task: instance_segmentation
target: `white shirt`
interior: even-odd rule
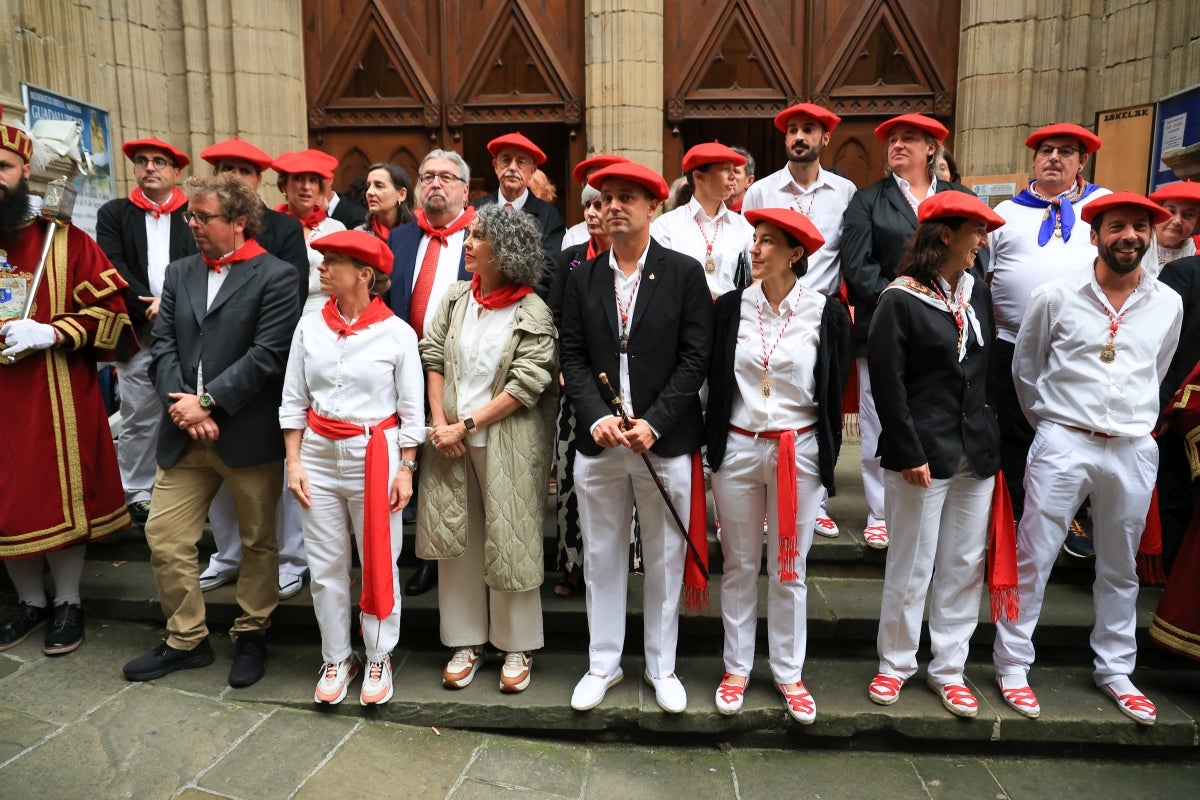
[[[415,321],[424,324],[427,320],[431,321],[445,294],[453,284],[459,280],[459,272],[463,257],[463,244],[469,226],[446,237],[446,243],[439,251],[436,271],[424,320]],[[418,244],[412,278],[412,288],[416,286],[431,238],[424,234]],[[448,223],[449,224],[458,219],[461,213]]]
[[[147,253],[147,275],[150,294],[155,297],[161,297],[165,278],[166,267],[170,260],[170,235],[172,214],[162,214],[156,218],[148,211],[145,215],[146,223]]]
[[[817,420],[815,373],[821,319],[827,298],[823,294],[804,287],[798,282],[780,304],[778,314],[773,310],[763,294],[760,283],[753,284],[744,291],[741,299],[738,337],[734,355],[734,375],[738,390],[733,398],[730,421],[735,426],[754,432],[795,430],[814,424]],[[764,352],[770,352],[767,376],[771,395],[763,396]],[[760,333],[759,313],[763,322]]]
[[[330,217],[326,217],[323,221],[311,230],[306,240],[306,246],[309,265],[308,295],[301,315],[309,315],[320,311],[328,299],[328,295],[324,294],[320,287],[319,273],[318,268],[325,258],[322,254],[311,247],[311,243],[323,236],[339,231],[345,230],[345,225],[341,222]]]
[[[1047,209],[1025,207],[1011,200],[1002,201],[994,210],[1005,220],[1007,224],[988,235],[991,253],[989,268],[997,337],[1009,342],[1015,342],[1033,290],[1040,285],[1092,266],[1097,256],[1097,250],[1090,240],[1090,226],[1081,220],[1081,209],[1092,200],[1110,193],[1108,189],[1098,189],[1078,202],[1072,204],[1076,220],[1069,241],[1052,236],[1045,246],[1038,246],[1038,236]]]
[[[511,340],[511,332],[518,308],[517,302],[500,309],[488,310],[478,303],[472,292],[467,292],[467,302],[458,344],[460,369],[457,386],[457,415],[460,420],[469,417],[494,398],[492,388],[500,361]],[[487,429],[478,428],[465,436],[469,445],[479,447],[487,445]]]
[[[638,258],[636,270],[627,277],[619,268],[615,252],[609,250],[609,264],[614,277],[615,296],[612,302],[616,303],[616,296],[620,296],[620,302],[617,306],[618,335],[626,335],[631,325],[649,248],[649,241]],[[637,418],[632,402],[628,358],[627,352],[622,351],[619,355],[619,390],[626,414],[632,418]],[[621,322],[621,308],[623,304],[627,310],[628,318],[624,326]],[[588,430],[594,434],[596,428],[606,417],[592,422]],[[609,302],[605,299],[600,302]]]
[[[527,187],[516,199],[511,201],[507,200],[501,191],[497,189],[497,204],[503,207],[511,205],[513,210],[522,210],[530,194],[529,190]]]
[[[1177,346],[1182,318],[1182,299],[1146,274],[1121,310],[1113,309],[1095,279],[1092,266],[1034,289],[1017,340],[1012,374],[1020,403],[1032,425],[1044,420],[1117,436],[1138,437],[1151,433],[1159,414],[1159,387]],[[1124,313],[1114,340],[1115,360],[1105,364],[1099,356],[1109,340],[1110,317]]]
[[[219,271],[211,269],[207,269],[206,300],[206,311],[210,308],[221,287],[228,276],[231,269],[236,268],[237,262],[223,266]],[[203,361],[197,366],[197,394],[205,394],[203,374]],[[236,251],[231,251],[220,258],[225,258]]]
[[[322,313],[302,316],[294,334],[286,369],[279,418],[282,429],[305,429],[310,406],[320,415],[355,424],[374,425],[394,414],[398,415],[401,423],[398,439],[399,447],[417,446],[425,439],[424,412],[424,379],[414,331],[401,319],[391,316],[342,338],[327,325]]]
[[[936,192],[937,178],[932,176],[928,191],[925,197],[920,199],[916,198],[911,189],[912,185],[911,183],[894,172],[892,176],[897,184],[902,194],[913,209],[915,215],[921,202],[933,196]]]
[[[585,243],[589,240],[589,236],[586,221],[582,221],[570,227],[565,232],[561,249],[564,250],[572,246]]]
[[[710,219],[698,201],[693,198],[688,204],[658,217],[651,223],[650,234],[663,246],[697,259],[705,268],[706,278],[711,294],[718,296],[735,288],[734,280],[739,255],[744,255],[748,270],[750,262],[749,249],[752,244],[754,229],[741,215],[731,211],[722,202],[715,217]],[[708,259],[707,242],[712,242],[713,272],[709,272],[706,263]]]
[[[839,293],[842,278],[841,273],[840,243],[844,213],[857,188],[852,182],[820,168],[817,177],[809,187],[801,188],[794,180],[787,166],[780,170],[754,182],[747,190],[742,205],[742,212],[764,208],[790,208],[808,217],[825,239],[825,244],[813,253],[808,254],[808,273],[799,279],[801,284],[829,296]]]

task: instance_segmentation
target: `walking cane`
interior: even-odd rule
[[[695,545],[690,538],[687,529],[672,502],[667,490],[648,457],[644,451],[640,455],[687,546],[688,550],[706,581],[709,577],[709,573]],[[627,431],[631,429],[633,423],[625,410],[622,399],[615,391],[608,379],[606,373],[601,372],[598,376],[610,396],[610,401],[614,407],[614,414],[622,419],[621,425],[622,429]]]

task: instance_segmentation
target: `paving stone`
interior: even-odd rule
[[[513,787],[508,785],[468,779],[466,779],[453,794],[453,800],[490,800],[510,794],[519,797],[523,800],[560,800],[565,796],[541,792],[521,787]],[[572,798],[579,795],[571,795]]]
[[[175,800],[207,800],[211,798],[225,798],[225,795],[217,795],[194,788],[191,788],[184,791],[175,797]]]
[[[930,758],[916,757],[910,761],[929,795],[930,800],[955,800],[959,798],[974,798],[980,800],[988,798],[1003,800],[1007,797],[984,764],[977,759],[969,758]]]
[[[307,776],[317,767],[356,724],[352,719],[306,712],[282,710],[273,714],[196,782],[201,788],[250,800],[288,799]]]
[[[3,763],[59,728],[59,726],[7,708],[0,708],[0,763]]]
[[[1196,797],[1200,779],[1200,764],[1193,762],[1147,764],[1143,763],[1115,763],[1099,760],[1086,761],[1054,759],[1006,759],[989,759],[988,766],[996,780],[1009,797],[1018,800],[1051,796],[1062,797],[1135,798],[1139,800],[1179,800]],[[1049,793],[1047,787],[1054,787]]]
[[[486,747],[478,756],[467,772],[468,778],[483,782],[518,787],[527,790],[568,797],[579,797],[586,777],[590,760],[587,751],[576,746],[557,745],[549,742],[509,739],[497,737],[488,740]],[[463,787],[454,797],[471,796]]]
[[[133,686],[82,720],[71,724],[63,732],[0,771],[0,797],[74,798],[125,797],[144,799],[171,797],[178,787],[185,785],[261,719],[261,715],[204,698],[154,686]]]
[[[920,779],[910,764],[895,757],[837,753],[793,752],[773,750],[734,751],[729,757],[736,773],[740,798],[787,798],[791,800],[863,800],[867,798],[886,798],[890,800],[929,800],[929,796],[922,787]]]
[[[415,798],[445,797],[465,769],[473,753],[485,740],[483,736],[446,730],[437,735],[430,730],[382,723],[362,727],[347,741],[321,770],[302,786],[295,796],[296,800],[325,800],[329,798],[401,796]]]
[[[632,798],[654,797],[663,800],[674,798],[721,800],[735,797],[730,764],[721,753],[701,751],[692,752],[669,749],[614,747],[594,751],[583,799],[588,800],[625,800]]]

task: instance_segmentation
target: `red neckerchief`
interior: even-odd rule
[[[135,206],[153,215],[156,220],[163,214],[170,214],[186,205],[187,197],[178,187],[174,187],[171,193],[164,202],[156,204],[147,197],[140,187],[134,187],[130,192],[128,198]]]
[[[235,263],[251,259],[267,253],[255,239],[251,238],[245,241],[243,245],[236,249],[231,253],[218,259],[213,259],[201,254],[204,262],[212,272],[220,273],[223,267]]]
[[[385,242],[388,240],[391,228],[382,220],[380,216],[373,214],[369,216],[369,230],[378,238]]]
[[[286,202],[276,206],[274,210],[294,217],[300,220],[305,228],[311,229],[317,227],[321,222],[327,218],[327,214],[324,208],[316,206],[307,215],[300,217],[290,210],[290,207]]]
[[[517,302],[523,297],[534,292],[533,288],[527,285],[510,283],[498,289],[494,289],[486,296],[482,296],[481,281],[479,274],[474,274],[471,281],[471,290],[474,298],[484,309],[493,310],[507,307]]]
[[[435,227],[430,224],[423,209],[416,209],[415,214],[415,220],[425,235],[438,239],[443,247],[445,247],[449,236],[468,227],[475,217],[475,207],[468,206],[456,220],[443,227]]]
[[[586,259],[590,260],[600,253],[604,251],[601,247],[595,236],[590,236],[587,244]]]
[[[350,336],[374,323],[394,316],[390,309],[377,295],[370,302],[359,318],[352,323],[347,323],[337,308],[336,299],[331,297],[322,308],[322,317],[330,329],[336,332],[339,337]]]

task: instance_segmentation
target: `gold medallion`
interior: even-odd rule
[[[764,375],[762,382],[762,386],[761,390],[763,398],[769,398],[771,395],[771,387],[768,378]]]
[[[712,274],[715,273],[715,263],[710,253],[707,258],[704,265],[705,272],[708,274]]]
[[[1110,342],[1102,348],[1100,355],[1100,360],[1104,363],[1109,364],[1114,362],[1115,358],[1115,346]]]

